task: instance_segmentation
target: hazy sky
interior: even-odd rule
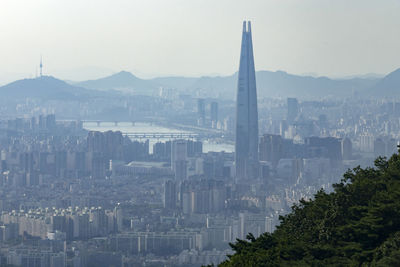
[[[196,76],[202,75],[231,74],[238,69],[242,20],[247,19],[252,20],[254,53],[257,70],[284,70],[294,74],[312,73],[331,76],[341,76],[365,73],[388,73],[400,66],[400,0],[173,0],[0,0],[0,81],[16,75],[34,76],[42,53],[45,73],[63,78],[79,80],[103,75],[121,70],[128,70],[141,77],[173,75]]]

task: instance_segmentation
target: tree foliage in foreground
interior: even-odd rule
[[[315,194],[314,199],[309,201],[302,200],[299,204],[292,207],[292,212],[280,218],[281,223],[273,234],[266,233],[257,238],[249,234],[246,240],[239,240],[234,244],[230,244],[235,253],[226,261],[219,265],[223,267],[232,266],[400,266],[400,156],[396,153],[389,160],[381,157],[375,160],[375,167],[362,169],[358,167],[345,173],[340,183],[334,185],[334,191],[328,194],[321,190]]]

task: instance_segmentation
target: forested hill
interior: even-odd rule
[[[369,168],[365,169],[357,168],[344,174],[342,182],[334,186],[334,192],[329,194],[322,191],[318,192],[313,201],[301,201],[299,205],[295,206],[290,214],[281,218],[281,224],[273,234],[266,233],[256,239],[249,233],[246,241],[241,240],[231,245],[235,253],[226,261],[219,265],[223,267],[232,266],[400,266],[400,156],[396,153],[389,160],[378,158],[375,162],[375,168]]]

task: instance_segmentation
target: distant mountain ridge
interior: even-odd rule
[[[257,71],[256,75],[258,96],[263,97],[314,97],[337,96],[339,97],[350,96],[356,91],[362,91],[375,85],[379,80],[379,78],[370,77],[364,78],[338,79],[334,79],[323,77],[302,76],[290,74],[282,71]],[[236,93],[237,73],[229,76],[223,76],[183,77],[159,77],[151,79],[141,79],[126,71],[123,71],[116,74],[100,79],[81,82],[76,84],[86,88],[101,90],[115,90],[124,89],[124,91],[134,93],[150,93],[160,87],[172,88],[186,92],[195,92],[200,90],[211,97],[221,97],[233,99]]]
[[[325,77],[299,76],[280,71],[275,72],[265,71],[260,71],[256,73],[258,91],[265,96],[296,97],[302,98],[305,97],[317,97],[336,96],[340,97],[351,96],[356,91],[361,91],[375,84],[378,80],[374,79],[366,79],[356,78],[344,80]]]
[[[392,72],[387,75],[381,79],[372,87],[368,90],[368,95],[372,96],[387,97],[399,97],[400,95],[400,68]]]
[[[60,80],[50,76],[44,76],[39,78],[18,80],[0,87],[0,94],[4,97],[20,98],[25,97],[32,97],[52,99],[67,99],[100,95],[107,95],[117,93],[114,91],[122,91],[126,93],[145,95],[154,95],[160,87],[176,89],[181,93],[234,100],[236,97],[237,73],[229,76],[178,77],[159,77],[151,79],[141,79],[129,72],[122,71],[115,74],[99,79],[73,83]],[[365,78],[335,79],[324,77],[301,76],[291,74],[281,71],[256,71],[258,97],[296,97],[301,99],[320,98],[329,96],[344,97],[351,97],[354,93],[358,92],[360,96],[375,97],[400,97],[400,68],[381,78],[376,78],[369,76]]]

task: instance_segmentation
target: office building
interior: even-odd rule
[[[177,196],[176,183],[173,181],[169,180],[164,183],[164,208],[169,209],[174,209],[176,208],[177,200]]]
[[[290,124],[293,123],[298,115],[299,110],[298,103],[297,99],[295,98],[287,98],[287,120]]]

